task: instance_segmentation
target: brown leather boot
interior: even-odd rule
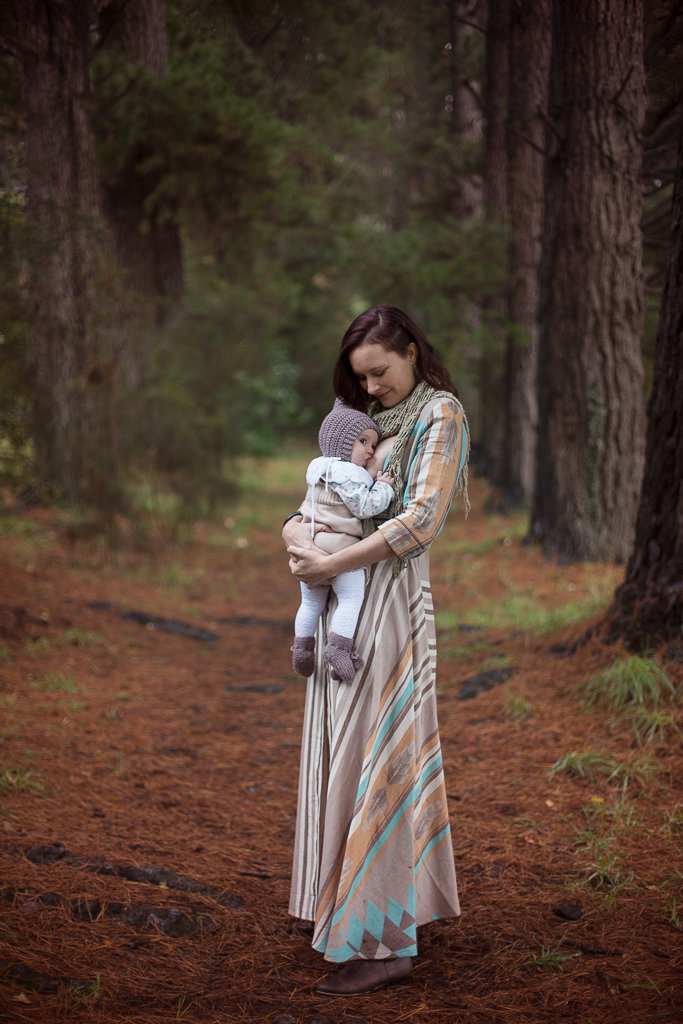
[[[336,973],[322,980],[315,985],[315,992],[328,996],[351,996],[369,993],[388,985],[405,979],[412,973],[413,961],[411,957],[399,957],[385,960],[350,960]]]

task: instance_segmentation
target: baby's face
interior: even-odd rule
[[[378,472],[382,471],[385,462],[392,450],[397,435],[393,435],[384,439],[376,445],[373,456],[365,467],[372,477],[376,478]]]
[[[351,463],[361,467],[365,468],[372,457],[378,440],[378,434],[374,429],[368,428],[361,433],[356,439],[353,446],[350,458]]]

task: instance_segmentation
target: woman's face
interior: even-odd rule
[[[390,408],[398,404],[412,392],[416,383],[415,365],[417,353],[416,345],[412,343],[407,347],[405,355],[386,349],[378,343],[362,344],[351,351],[349,358],[351,367],[362,387],[371,397],[378,399],[384,408]]]

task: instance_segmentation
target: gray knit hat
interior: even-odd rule
[[[379,429],[372,419],[364,413],[353,409],[344,402],[342,398],[337,398],[333,409],[323,421],[319,433],[319,444],[324,457],[337,457],[344,461],[350,461],[351,452],[355,441],[362,432],[368,429],[374,429],[379,436]]]

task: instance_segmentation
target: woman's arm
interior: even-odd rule
[[[409,469],[404,497],[404,513],[380,525],[379,530],[397,557],[412,558],[426,550],[442,529],[466,456],[466,440],[464,420],[459,403],[443,399],[424,412],[424,420],[418,423],[419,439]]]
[[[328,554],[313,546],[309,548],[290,544],[287,549],[290,555],[290,568],[297,579],[310,586],[319,586],[341,573],[369,565],[393,557],[395,553],[380,533],[376,533],[334,554]]]

